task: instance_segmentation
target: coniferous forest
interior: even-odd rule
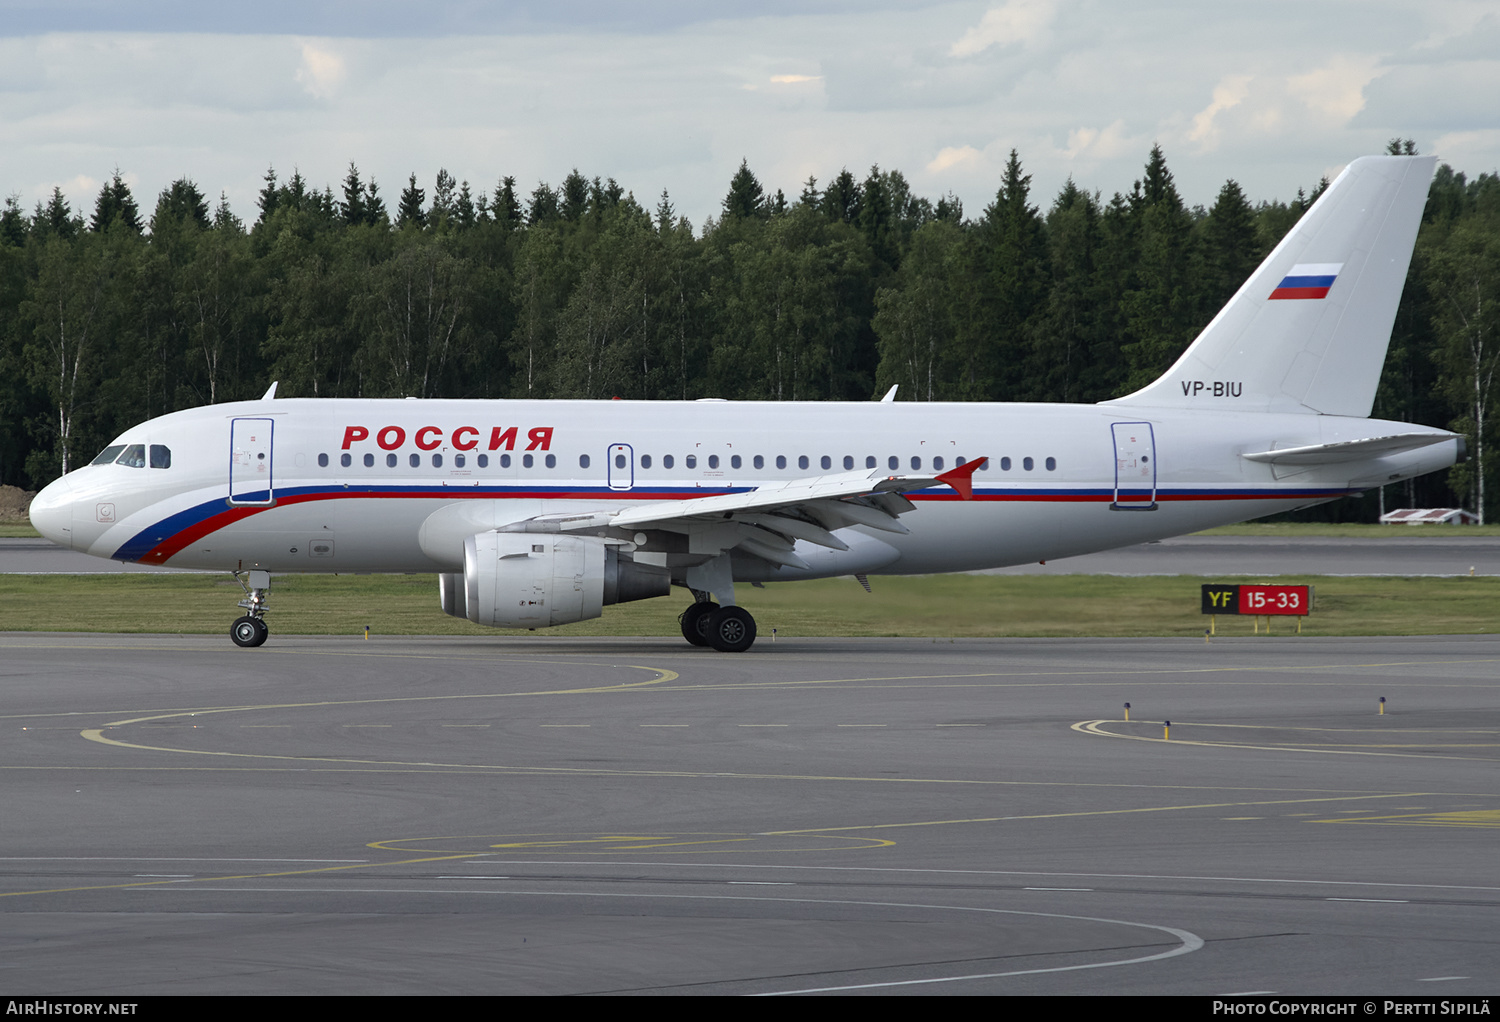
[[[187,179],[175,181],[147,209],[115,172],[89,210],[73,210],[59,189],[28,213],[13,196],[0,212],[0,482],[33,489],[86,462],[124,427],[178,408],[258,397],[274,379],[282,397],[374,397],[872,400],[899,383],[899,401],[1096,401],[1127,393],[1163,372],[1326,186],[1322,181],[1289,199],[1253,201],[1230,179],[1209,208],[1185,206],[1159,147],[1129,192],[1105,197],[1071,181],[1049,201],[1032,193],[1019,156],[1013,152],[989,206],[967,210],[953,197],[918,197],[895,169],[808,179],[797,195],[767,192],[745,163],[730,179],[719,216],[695,227],[677,214],[667,193],[643,203],[612,180],[571,172],[562,183],[520,190],[511,176],[479,189],[440,171],[429,192],[413,177],[393,196],[352,166],[337,188],[267,171],[252,223]],[[1450,427],[1468,434],[1471,460],[1445,474],[1389,488],[1387,506],[1475,506],[1496,438],[1490,404],[1500,353],[1500,177],[1486,173],[1473,180],[1443,164],[1433,182],[1373,415]],[[1373,520],[1378,495],[1313,509],[1323,518]],[[1413,152],[1412,143],[1395,140],[1388,151]]]

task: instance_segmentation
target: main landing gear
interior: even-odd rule
[[[690,605],[679,618],[684,638],[695,646],[710,646],[721,652],[742,652],[748,650],[754,642],[757,634],[754,618],[749,612],[738,606],[722,607],[710,601],[701,601]]]
[[[239,601],[238,606],[246,610],[246,614],[233,622],[230,631],[231,640],[240,647],[259,647],[268,639],[269,630],[263,619],[267,607],[270,576],[268,571],[251,571],[243,574],[248,575],[248,584],[241,572],[235,572],[234,576],[246,593],[246,599]]]

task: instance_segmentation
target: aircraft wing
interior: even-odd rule
[[[972,499],[972,474],[988,459],[980,458],[937,475],[900,475],[874,471],[844,473],[792,480],[743,492],[677,501],[660,501],[615,511],[570,516],[553,520],[561,532],[606,527],[625,529],[653,529],[688,534],[694,552],[713,553],[739,548],[777,564],[807,567],[792,549],[798,539],[836,550],[850,549],[834,532],[857,524],[901,535],[910,532],[897,518],[915,507],[901,494],[935,486],[950,486],[964,499]]]

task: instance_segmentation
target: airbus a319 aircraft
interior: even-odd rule
[[[1139,392],[1094,405],[874,402],[846,403],[280,399],[221,404],[164,415],[124,432],[90,464],[46,486],[30,507],[36,529],[61,545],[119,561],[233,572],[247,593],[230,635],[241,646],[261,645],[272,573],[341,572],[438,573],[442,610],[484,625],[528,630],[595,618],[606,605],[666,595],[677,584],[694,597],[680,621],[686,641],[728,652],[748,650],[757,635],[753,617],[735,602],[734,583],[961,571],[1048,560],[1147,541],[1323,502],[1450,466],[1463,456],[1463,438],[1446,430],[1368,419],[1435,161],[1424,157],[1367,157],[1349,165],[1165,375]]]

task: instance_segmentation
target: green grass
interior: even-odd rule
[[[874,594],[867,594],[850,578],[773,585],[763,589],[737,586],[737,599],[755,615],[762,636],[867,636],[950,637],[1029,636],[1198,636],[1209,623],[1199,611],[1201,577],[1172,577],[943,575],[905,578],[871,578]],[[0,575],[0,631],[76,631],[222,634],[238,614],[239,586],[226,575]],[[1365,578],[1277,577],[1276,583],[1316,585],[1316,602],[1302,632],[1311,635],[1491,633],[1500,629],[1500,578]],[[498,633],[440,613],[435,576],[305,576],[277,576],[271,593],[269,622],[274,632],[285,634],[359,634],[367,624],[374,634],[494,635]],[[537,632],[535,636],[606,635],[675,636],[685,597],[675,596],[606,608],[602,619]],[[1216,628],[1219,635],[1252,634],[1252,619],[1220,615]],[[1274,634],[1294,631],[1294,619],[1276,620]],[[1252,578],[1221,578],[1222,582],[1266,581]]]
[[[0,538],[39,538],[40,534],[27,521],[0,521]]]

